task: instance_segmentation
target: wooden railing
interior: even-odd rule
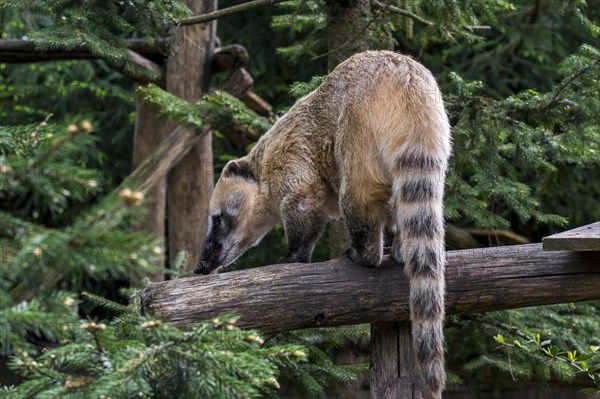
[[[266,332],[272,332],[300,328],[372,323],[371,350],[371,388],[373,399],[420,397],[419,379],[414,373],[408,318],[408,284],[401,266],[387,257],[380,269],[363,268],[346,259],[338,259],[314,264],[283,264],[206,276],[185,278],[152,284],[142,293],[142,305],[145,312],[182,327],[225,313],[240,315],[238,325],[243,328],[253,328]],[[600,222],[578,229],[545,239],[544,243],[469,250],[451,251],[447,253],[446,281],[447,285],[446,314],[462,314],[558,303],[600,299]],[[544,251],[543,246],[560,251]]]

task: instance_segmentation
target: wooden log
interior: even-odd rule
[[[206,135],[199,140],[182,160],[169,174],[167,181],[167,197],[169,264],[173,266],[178,253],[183,250],[189,254],[189,266],[192,270],[198,261],[202,242],[206,233],[209,202],[213,186],[212,135]],[[203,94],[207,93],[211,75],[212,56],[214,49],[216,21],[210,23],[180,27],[176,30],[177,42],[179,46],[169,58],[167,67],[166,84],[167,91],[189,102],[196,102]],[[204,13],[217,9],[217,0],[184,0],[183,2],[193,13]]]
[[[259,96],[251,90],[246,92],[244,96],[240,99],[244,104],[257,113],[262,114],[270,115],[274,112],[272,106]]]
[[[152,284],[142,294],[143,309],[147,313],[180,326],[186,326],[225,313],[240,314],[239,327],[255,328],[268,332],[310,327],[344,325],[405,320],[409,317],[408,284],[401,266],[386,257],[381,268],[371,269],[361,267],[346,259],[336,259],[321,263],[272,265],[256,269],[180,279]],[[525,245],[454,251],[447,253],[447,314],[464,314],[539,305],[596,299],[600,298],[600,254],[593,252],[543,252],[541,243]]]
[[[33,41],[20,39],[0,39],[0,62],[9,63],[24,63],[84,59],[94,59],[99,58],[90,52],[84,45],[67,50],[59,47],[40,51]],[[227,70],[243,67],[247,64],[249,57],[247,50],[239,44],[232,44],[215,49],[212,61],[212,73],[218,73]],[[128,39],[127,44],[129,50],[154,64],[162,64],[169,50],[166,40],[159,40],[153,46],[140,39]],[[151,65],[149,70],[155,70],[155,66]],[[138,64],[143,66],[144,61]]]
[[[600,251],[600,222],[596,222],[591,224],[543,238],[543,249],[547,251],[561,251],[565,250],[578,251]]]
[[[134,169],[138,166],[155,151],[166,138],[169,132],[160,127],[165,123],[158,116],[155,110],[151,106],[140,99],[138,94],[136,101],[136,115],[134,131],[132,165]],[[146,213],[135,226],[136,230],[148,234],[164,239],[166,231],[165,215],[166,205],[166,179],[162,178],[146,194],[145,199]],[[147,277],[154,281],[161,281],[165,279],[163,273],[157,273]],[[155,265],[160,268],[164,267],[164,260],[162,259]],[[132,286],[140,286],[137,281],[132,281]],[[161,248],[165,250],[164,243]]]
[[[39,50],[33,41],[20,39],[0,39],[0,62],[9,63],[20,63],[39,62],[80,59],[94,59],[98,57],[93,54],[84,46],[76,47],[72,49],[55,48],[42,51]],[[127,44],[128,48],[144,57],[156,62],[160,61],[168,51],[166,40],[159,40],[153,45],[147,43],[141,39],[128,39]]]
[[[370,385],[371,397],[379,399],[393,399],[400,398],[423,399],[422,381],[415,368],[417,361],[412,346],[412,340],[410,324],[407,320],[400,322],[393,322],[371,323],[370,373],[371,377]]]
[[[238,44],[233,44],[214,49],[215,50],[212,61],[212,73],[215,74],[227,70],[245,67],[249,59],[249,55],[245,47]]]
[[[250,74],[243,68],[236,68],[227,79],[219,88],[228,92],[237,98],[242,98],[246,92],[248,92],[253,86],[254,82]]]

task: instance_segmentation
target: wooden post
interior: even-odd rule
[[[370,362],[371,379],[370,384],[372,399],[394,399],[398,398],[417,399],[423,399],[421,381],[415,370],[416,360],[412,346],[410,323],[406,321],[401,322],[384,322],[371,324],[371,339]]]
[[[169,132],[160,128],[164,122],[158,118],[156,111],[146,104],[138,97],[136,100],[136,116],[134,132],[133,161],[133,169],[137,168],[168,136]],[[150,189],[146,195],[146,213],[137,225],[135,229],[164,239],[165,235],[166,179],[161,179]],[[164,273],[157,273],[149,276],[151,281],[160,281],[164,280]],[[165,267],[163,258],[156,266],[161,267]]]
[[[208,204],[213,187],[212,138],[210,134],[200,139],[183,159],[169,174],[167,184],[169,259],[172,266],[179,251],[184,250],[190,254],[190,268],[194,268],[199,256],[201,244],[206,231]],[[166,78],[166,86],[168,91],[190,102],[196,102],[207,90],[211,73],[212,57],[216,27],[216,20],[208,23],[177,28],[177,46],[168,59]],[[184,2],[195,15],[214,11],[216,7],[216,0],[185,0]],[[167,130],[172,130],[172,125]]]

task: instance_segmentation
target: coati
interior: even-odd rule
[[[403,264],[410,283],[410,306],[414,347],[426,384],[431,390],[431,397],[439,398],[445,382],[443,346],[443,331],[445,284],[444,275],[445,263],[443,209],[442,199],[447,162],[451,151],[450,129],[439,89],[433,76],[425,67],[409,57],[387,51],[367,51],[353,56],[335,68],[319,88],[299,100],[257,143],[247,156],[227,163],[212,193],[207,233],[195,273],[207,274],[231,263],[249,248],[258,244],[277,222],[282,222],[288,242],[288,252],[282,263],[309,262],[315,245],[328,219],[342,216],[351,236],[351,247],[346,254],[353,261],[366,267],[378,267],[382,261],[384,228],[395,231],[391,252],[396,261]]]

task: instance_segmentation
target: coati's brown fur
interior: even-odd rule
[[[346,255],[359,264],[371,267],[381,265],[384,229],[395,231],[391,254],[404,268],[410,282],[410,302],[414,347],[431,397],[440,398],[445,379],[443,345],[443,330],[445,285],[444,276],[445,261],[442,199],[447,162],[451,149],[450,128],[437,84],[429,71],[411,58],[388,51],[369,51],[356,55],[339,65],[318,89],[299,100],[259,141],[247,156],[227,164],[214,190],[210,203],[209,227],[196,273],[209,273],[232,262],[246,250],[257,243],[277,222],[282,222],[290,249],[283,262],[310,262],[312,251],[328,219],[342,216],[350,233],[352,244]]]

